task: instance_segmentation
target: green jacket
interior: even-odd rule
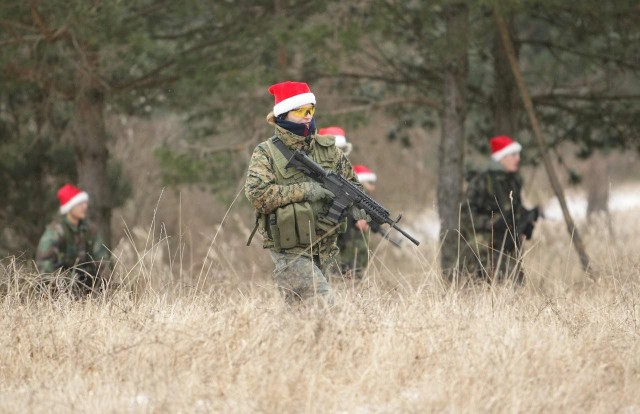
[[[468,185],[466,193],[466,203],[462,205],[463,233],[469,239],[475,238],[479,241],[496,247],[500,246],[506,233],[508,233],[504,250],[511,250],[515,247],[513,237],[509,237],[527,211],[523,206],[521,197],[522,185],[522,180],[519,173],[507,173],[499,163],[492,162],[485,170],[473,176]]]
[[[336,244],[337,232],[329,230],[322,222],[332,200],[326,199],[313,203],[307,202],[302,184],[313,180],[293,168],[284,169],[286,161],[280,152],[268,140],[259,144],[255,149],[250,160],[245,187],[245,194],[258,213],[259,230],[263,238],[263,247],[281,252],[311,256],[318,255],[321,263],[338,254],[338,248]],[[275,134],[292,150],[301,150],[305,152],[324,168],[340,174],[362,188],[355,175],[352,166],[342,151],[335,146],[335,140],[333,136],[312,135],[306,138],[294,134],[276,125]],[[298,221],[291,227],[278,229],[280,235],[271,230],[284,224],[285,217],[299,217],[306,214],[313,214],[313,234],[302,234],[308,226]],[[279,238],[291,230],[297,238],[295,244],[282,248]]]
[[[364,232],[356,227],[356,220],[349,215],[347,223],[347,228],[345,232],[338,235],[337,243],[340,250],[340,263],[343,271],[354,270],[358,272],[362,272],[367,268],[369,261],[369,232]],[[375,224],[369,223],[372,228]]]
[[[58,219],[48,225],[39,242],[36,254],[36,262],[40,273],[51,273],[59,269],[65,270],[77,265],[90,264],[95,268],[99,266],[102,270],[107,267],[110,254],[95,226],[87,221],[82,221],[77,225],[73,225],[65,216]]]

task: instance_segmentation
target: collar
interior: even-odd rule
[[[283,141],[287,146],[293,150],[301,149],[307,153],[310,148],[311,141],[315,139],[315,134],[311,135],[307,138],[297,135],[290,131],[277,125],[275,127],[275,135]]]
[[[74,233],[77,232],[83,225],[84,227],[84,220],[80,220],[77,225],[73,224],[68,218],[66,215],[63,217],[63,221]]]
[[[488,165],[487,170],[489,171],[493,171],[506,172],[502,164],[497,161],[491,160]]]

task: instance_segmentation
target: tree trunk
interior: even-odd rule
[[[468,26],[468,10],[465,2],[453,2],[448,5],[446,12],[447,29],[446,34],[448,49],[444,77],[441,140],[439,148],[439,162],[437,196],[440,221],[441,263],[443,273],[450,278],[454,275],[459,257],[459,212],[463,197],[464,128],[464,124],[466,116],[466,87],[468,72],[467,39],[466,34]]]
[[[105,96],[100,87],[96,84],[93,76],[82,69],[77,72],[76,84],[77,90],[75,101],[75,112],[69,126],[72,140],[75,149],[78,178],[78,186],[89,194],[90,198],[89,216],[92,222],[96,224],[107,246],[111,248],[111,212],[112,208],[107,166],[108,160],[107,136],[104,119]]]
[[[285,43],[280,42],[276,46],[276,64],[278,79],[279,82],[287,78],[288,66],[288,58],[287,47]],[[286,7],[283,0],[274,0],[274,8],[273,10],[275,18],[284,20]]]
[[[499,31],[496,30],[493,47],[494,65],[494,135],[507,135],[514,138],[519,129],[518,121],[521,104],[517,86],[514,78],[511,72],[511,68],[501,40]],[[507,25],[510,37],[513,40],[514,27],[513,18],[507,18]],[[519,54],[519,47],[514,43],[516,58]]]
[[[522,75],[519,68],[512,42],[509,36],[508,29],[504,19],[496,6],[494,9],[494,16],[499,29],[504,48],[523,103],[524,108],[529,118],[538,147],[540,150],[544,166],[552,188],[558,199],[567,226],[567,230],[579,257],[583,269],[586,273],[588,277],[593,278],[588,272],[590,264],[590,260],[585,248],[581,237],[570,214],[563,191],[547,150],[547,145],[542,132],[540,124],[536,115],[532,101]]]

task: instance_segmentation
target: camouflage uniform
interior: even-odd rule
[[[355,276],[360,277],[367,268],[369,261],[369,232],[363,232],[355,226],[356,220],[349,216],[349,218],[346,232],[339,235],[337,243],[340,250],[340,267],[343,272],[348,272],[353,271]],[[371,222],[370,226],[374,225]]]
[[[294,168],[285,169],[286,159],[268,139],[256,147],[250,161],[245,188],[245,195],[257,211],[257,221],[258,229],[263,239],[263,248],[270,249],[275,265],[274,278],[286,298],[291,301],[296,297],[303,300],[318,294],[323,296],[329,302],[333,302],[333,294],[328,282],[328,270],[335,262],[335,258],[339,251],[336,243],[338,231],[346,227],[346,222],[338,226],[332,225],[324,219],[331,203],[331,199],[309,202],[305,193],[303,184],[313,180]],[[312,135],[306,138],[296,135],[280,126],[275,126],[275,136],[280,138],[290,150],[302,150],[327,170],[335,171],[362,188],[355,175],[349,161],[335,145],[333,136]],[[282,228],[285,216],[296,217],[292,237],[292,243],[285,243],[285,232],[291,233]],[[313,217],[303,222],[300,218],[303,212],[312,211]]]
[[[480,276],[502,280],[507,277],[514,278],[517,283],[523,283],[523,274],[518,256],[522,243],[522,237],[515,233],[519,222],[525,217],[527,210],[523,207],[521,198],[522,182],[520,174],[506,172],[499,163],[493,161],[486,170],[477,174],[470,180],[467,190],[467,202],[462,207],[462,231],[460,267]]]
[[[60,269],[65,270],[74,269],[74,277],[81,290],[89,290],[95,286],[101,286],[102,280],[99,274],[108,269],[108,262],[110,254],[98,232],[96,227],[84,219],[77,225],[72,224],[65,216],[61,218],[48,225],[39,242],[36,254],[36,263],[41,274],[50,274]]]

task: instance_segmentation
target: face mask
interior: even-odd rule
[[[302,137],[306,137],[310,135],[316,129],[315,122],[315,118],[312,119],[309,125],[302,123],[296,123],[291,121],[287,121],[280,117],[276,118],[276,124],[281,127],[293,133]]]

